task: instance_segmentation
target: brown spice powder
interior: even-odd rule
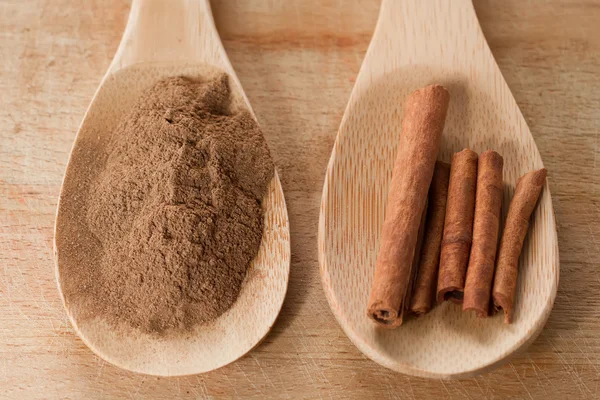
[[[235,302],[249,266],[259,249],[263,228],[261,203],[273,174],[274,167],[266,142],[258,125],[247,111],[231,113],[231,95],[226,74],[208,82],[198,82],[183,77],[169,78],[159,82],[143,95],[114,133],[105,149],[105,168],[91,185],[88,199],[87,220],[89,229],[101,244],[102,254],[97,281],[89,291],[91,314],[104,317],[109,323],[126,323],[145,332],[163,333],[168,330],[187,330],[217,318]]]

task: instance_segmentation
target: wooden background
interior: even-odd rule
[[[0,398],[278,398],[526,398],[598,398],[600,394],[600,181],[597,161],[600,127],[600,0],[474,0],[484,33],[535,138],[548,170],[559,230],[561,278],[556,305],[544,332],[528,350],[500,369],[474,379],[459,381],[424,380],[393,373],[367,359],[351,344],[333,318],[322,291],[317,262],[316,236],[320,196],[326,164],[343,111],[375,24],[379,0],[213,0],[217,26],[236,71],[262,125],[277,162],[288,204],[292,234],[292,265],[290,287],[280,318],[265,342],[243,359],[206,375],[167,379],[131,374],[101,361],[74,335],[63,310],[55,285],[52,240],[56,201],[72,141],[89,102],[116,49],[125,24],[130,3],[126,0],[0,0]]]

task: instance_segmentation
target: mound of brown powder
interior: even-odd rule
[[[92,185],[88,200],[87,219],[90,230],[100,243],[103,251],[98,280],[94,285],[93,314],[102,316],[112,323],[125,322],[143,331],[160,333],[166,330],[185,330],[213,320],[233,305],[238,295],[249,265],[258,252],[263,231],[261,202],[275,169],[261,130],[248,111],[230,113],[231,96],[227,76],[223,75],[216,79],[202,84],[180,76],[163,80],[145,93],[113,134],[107,147],[105,168]]]

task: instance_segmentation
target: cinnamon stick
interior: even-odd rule
[[[423,244],[425,232],[426,219],[428,206],[428,199],[426,201],[422,215],[419,228],[417,238],[417,243],[415,248],[411,271],[411,276],[409,281],[409,285],[406,292],[403,304],[405,310],[410,310],[412,296],[415,289],[416,280],[418,276],[421,257],[421,251]],[[435,175],[435,169],[434,171],[434,177]]]
[[[437,290],[437,298],[438,304],[448,299],[458,304],[462,303],[467,265],[472,241],[472,234],[475,200],[477,172],[477,154],[469,149],[465,149],[460,152],[454,154],[451,166],[443,236],[441,248]]]
[[[489,313],[489,308],[497,247],[502,203],[502,179],[503,159],[497,152],[490,150],[479,155],[475,208],[472,245],[468,264],[464,295],[463,311],[474,310],[478,317],[487,317]]]
[[[529,172],[518,180],[513,198],[510,204],[503,234],[501,239],[492,294],[495,310],[504,309],[504,322],[510,324],[513,318],[514,310],[514,300],[518,273],[519,259],[525,237],[528,231],[530,217],[536,205],[547,175],[547,170],[543,168],[536,171]]]
[[[406,99],[402,124],[402,131],[387,200],[386,216],[383,225],[380,246],[367,312],[368,316],[379,325],[392,328],[399,326],[402,322],[405,298],[409,283],[419,227],[434,169],[438,153],[449,101],[449,93],[441,85],[433,85],[414,91]]]
[[[434,300],[437,283],[437,279],[441,245],[446,209],[446,204],[450,171],[450,164],[438,161],[436,164],[428,196],[428,206],[423,244],[421,251],[418,273],[414,287],[410,309],[414,314],[419,315],[427,313],[431,308]]]

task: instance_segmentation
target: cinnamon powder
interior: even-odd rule
[[[114,324],[124,323],[149,333],[163,333],[168,330],[188,330],[199,324],[209,323],[230,308],[237,298],[248,267],[258,252],[263,230],[263,217],[261,203],[273,174],[274,166],[262,132],[249,112],[231,112],[231,96],[227,74],[205,83],[182,77],[169,78],[161,81],[145,93],[113,134],[104,151],[105,168],[91,184],[85,217],[90,231],[100,243],[102,251],[95,282],[90,282],[85,276],[77,277],[87,288],[91,315],[100,316]]]

